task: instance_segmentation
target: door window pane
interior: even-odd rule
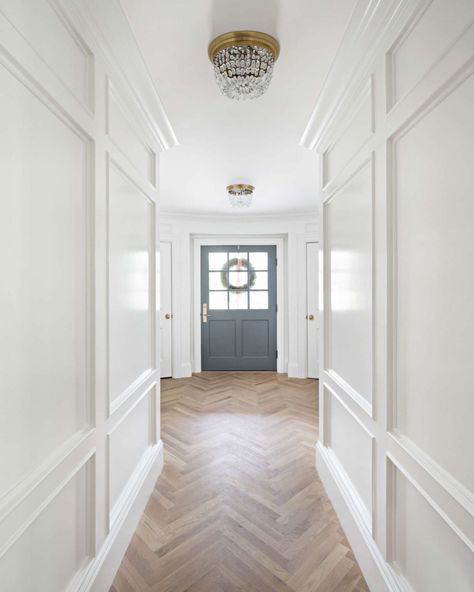
[[[220,310],[228,308],[227,297],[228,292],[224,291],[218,292],[209,291],[209,309],[220,309]]]
[[[209,289],[212,290],[224,290],[228,287],[222,283],[222,277],[221,272],[209,272]]]
[[[248,273],[245,271],[230,271],[229,274],[229,289],[238,288],[243,288],[247,286],[248,280]]]
[[[209,263],[209,270],[222,270],[222,268],[227,262],[227,252],[210,252],[208,261]]]
[[[260,290],[267,290],[268,288],[268,272],[262,271],[258,271],[254,273],[256,274],[255,282],[253,286],[251,286],[251,289]]]
[[[258,292],[256,291],[251,291],[250,294],[250,309],[268,309],[268,291],[263,291]]]
[[[240,269],[247,269],[248,261],[248,253],[241,251],[239,252],[229,252],[229,262],[233,262],[234,265],[230,266],[230,270],[232,271]]]
[[[248,291],[242,291],[240,292],[229,292],[229,309],[248,309]]]
[[[249,260],[251,264],[255,270],[268,270],[268,252],[249,252]]]

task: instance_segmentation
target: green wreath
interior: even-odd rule
[[[254,268],[248,260],[249,259],[239,258],[236,257],[231,259],[223,265],[221,273],[221,281],[223,286],[233,293],[242,291],[251,288],[255,285],[256,279],[256,272]],[[228,273],[232,267],[237,266],[240,260],[242,266],[245,267],[248,272],[248,282],[241,286],[235,286],[231,284],[228,280]]]

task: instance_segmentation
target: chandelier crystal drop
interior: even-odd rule
[[[237,100],[253,99],[261,96],[267,89],[272,78],[274,63],[279,55],[279,44],[274,38],[264,33],[248,31],[238,31],[240,32],[227,33],[216,38],[209,46],[209,56],[214,66],[214,70],[217,83],[222,93],[229,98]]]
[[[233,184],[226,187],[230,204],[232,207],[237,208],[249,207],[251,205],[254,189],[253,185],[241,184]]]

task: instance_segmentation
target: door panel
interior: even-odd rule
[[[202,311],[201,318],[202,370],[276,370],[276,246],[210,246],[201,248],[201,299]]]
[[[311,378],[319,378],[319,373],[318,344],[319,336],[318,293],[318,243],[307,243],[306,263],[307,265],[307,352],[307,375]]]
[[[161,242],[160,245],[160,372],[161,378],[172,377],[172,290],[171,286],[172,282],[172,272],[171,243],[167,242]]]

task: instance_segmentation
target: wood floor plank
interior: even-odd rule
[[[314,467],[314,446],[318,436],[317,381],[294,379],[273,373],[201,373],[188,379],[161,381],[162,438],[165,446],[165,466],[111,588],[110,592],[367,592],[367,586]]]

